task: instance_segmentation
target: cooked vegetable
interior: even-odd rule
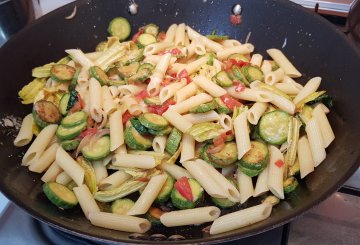
[[[67,105],[67,109],[66,110],[68,111],[77,103],[79,99],[78,96],[78,92],[76,90],[72,90],[70,93],[70,97]]]
[[[140,48],[141,46],[141,48],[153,43],[156,43],[157,42],[156,37],[152,35],[147,33],[145,33],[141,34],[138,38],[138,44]]]
[[[144,135],[148,134],[148,129],[144,126],[142,125],[138,119],[139,118],[133,117],[135,118],[131,118],[130,121],[131,125],[141,134]]]
[[[207,152],[208,148],[212,145],[208,144],[203,144],[200,148],[199,150],[200,158],[207,162],[208,163],[212,165],[216,168],[222,168],[223,166],[218,165],[210,160],[210,159]]]
[[[133,207],[135,203],[130,199],[127,198],[123,199],[118,199],[114,201],[111,205],[111,212],[117,214],[122,215],[126,215],[129,210]]]
[[[93,144],[89,144],[84,147],[81,151],[84,157],[89,160],[93,161],[100,160],[104,158],[110,154],[110,140],[109,136],[104,136],[94,142]]]
[[[74,150],[79,146],[80,140],[65,140],[60,143],[61,147],[66,151],[70,151]]]
[[[118,69],[119,74],[121,77],[122,78],[128,78],[133,75],[135,75],[138,70],[140,66],[140,63],[138,62],[133,62],[128,65],[124,66],[122,66],[119,68]]]
[[[62,209],[69,209],[77,205],[78,202],[76,197],[74,193],[65,186],[57,183],[55,182],[48,182],[43,184],[43,191],[47,197],[53,204]]]
[[[100,67],[96,66],[91,66],[89,70],[90,76],[94,78],[102,85],[107,85],[109,82],[109,77],[107,75]]]
[[[290,177],[285,180],[283,186],[284,184],[284,193],[287,194],[288,194],[292,192],[296,189],[299,184],[296,178],[292,176],[293,177]]]
[[[212,153],[207,153],[208,156],[211,162],[215,163],[220,166],[222,167],[226,167],[236,162],[237,160],[237,150],[236,143],[234,142],[226,142],[224,147],[221,151],[211,154]]]
[[[262,203],[268,203],[274,206],[278,204],[280,201],[280,199],[273,195],[269,195],[271,196],[267,196],[264,200],[263,198]]]
[[[204,113],[218,108],[218,105],[214,99],[213,101],[203,104],[200,105],[191,109],[190,110],[191,113]]]
[[[111,189],[102,191],[98,191],[94,194],[94,198],[98,201],[103,202],[110,202],[115,200],[126,196],[137,191],[145,186],[148,183],[130,179],[118,187]]]
[[[250,177],[254,177],[258,175],[263,171],[261,170],[255,170],[247,168],[241,165],[238,165],[238,169],[245,174]]]
[[[294,165],[296,159],[300,129],[301,125],[302,125],[300,120],[295,117],[290,118],[289,128],[289,132],[288,141],[287,139],[288,146],[287,151],[284,157],[285,166],[285,171],[284,173],[286,177],[287,175],[287,169],[292,166]]]
[[[42,66],[38,67],[32,69],[32,76],[36,78],[46,78],[50,77],[50,71],[53,66],[55,63],[51,62],[53,63],[46,64]]]
[[[273,60],[269,60],[269,62],[271,65],[272,71],[275,71],[280,68],[278,64],[274,61]]]
[[[288,167],[288,171],[287,176],[290,176],[288,177],[298,175],[300,174],[300,165],[298,159],[296,159],[295,163],[291,166]]]
[[[249,86],[250,84],[249,82],[241,71],[241,69],[240,69],[236,66],[232,66],[232,71],[236,79],[243,83],[244,85]]]
[[[56,81],[59,82],[67,82],[71,81],[74,76],[76,69],[70,66],[63,64],[57,64],[53,66],[52,67],[50,72],[51,74],[51,78]]]
[[[107,42],[105,41],[101,41],[103,42],[98,43],[95,49],[96,52],[102,52],[106,50],[108,45],[107,46]]]
[[[204,191],[200,184],[194,179],[189,179],[186,177],[181,177],[183,178],[178,179],[175,184],[171,194],[171,200],[174,206],[180,209],[188,209],[193,208],[199,203],[203,196]]]
[[[251,141],[251,149],[239,160],[238,165],[250,170],[258,170],[262,171],[267,165],[269,161],[269,153],[267,145],[261,142],[257,141]]]
[[[215,76],[215,79],[217,84],[223,87],[229,87],[233,86],[233,81],[229,78],[228,74],[224,71],[222,71],[218,72]]]
[[[228,198],[223,198],[211,197],[212,202],[217,206],[223,208],[227,208],[235,206],[238,203],[229,200]],[[233,178],[227,178],[231,184],[235,187],[237,186],[236,183]]]
[[[280,90],[274,86],[269,85],[264,83],[259,83],[258,87],[262,89],[264,89],[270,91],[274,93],[291,101],[292,101],[292,98],[285,93]]]
[[[149,78],[152,73],[154,66],[148,63],[145,63],[141,65],[135,74],[130,77],[129,77],[128,81],[131,82],[143,82]]]
[[[68,111],[67,108],[68,103],[70,98],[70,94],[69,93],[65,93],[61,98],[59,105],[59,110],[62,115],[66,115]]]
[[[153,135],[156,135],[161,136],[170,134],[172,130],[172,127],[170,126],[166,127],[165,129],[161,130],[156,130],[148,129],[148,132]]]
[[[138,45],[133,45],[132,47],[131,45],[131,50],[125,55],[123,57],[119,59],[119,64],[126,66],[130,64],[135,62],[139,62],[143,60],[144,56],[143,53],[143,49],[140,49],[136,46]]]
[[[78,82],[78,78],[81,70],[79,69],[77,69],[73,77],[73,79],[72,79],[68,88],[69,91],[71,91],[75,90],[76,87]]]
[[[65,127],[61,125],[57,128],[56,135],[60,140],[69,140],[73,139],[79,135],[87,126],[87,124],[88,123],[84,122],[83,123],[73,127]]]
[[[174,155],[178,148],[180,144],[182,136],[182,134],[178,129],[174,127],[171,132],[167,140],[166,144],[165,149],[170,155]]]
[[[148,105],[161,105],[161,104],[160,100],[158,96],[154,97],[150,97],[144,98],[144,103]]]
[[[188,133],[192,136],[193,136],[196,141],[199,142],[203,142],[207,140],[212,139],[218,136],[222,133],[221,131],[222,127],[218,124],[209,122],[205,122],[203,123],[199,123],[194,125],[190,128]]]
[[[313,111],[312,107],[308,106],[309,105],[304,105],[304,106],[298,114],[299,117],[301,121],[305,124],[312,118],[312,109]]]
[[[23,87],[18,93],[19,96],[22,101],[20,102],[23,104],[30,104],[34,102],[34,99],[39,92],[40,91],[45,87],[46,82],[46,78],[36,78],[28,84]]]
[[[229,39],[229,36],[225,35],[221,35],[211,34],[212,35],[207,35],[205,36],[211,40],[217,41],[221,41]]]
[[[331,96],[330,98],[330,96],[326,94],[323,94],[319,96],[315,99],[306,103],[309,105],[310,105],[321,102],[322,103],[329,108],[331,108],[333,105],[333,100]]]
[[[129,22],[126,18],[120,17],[116,17],[109,23],[108,30],[109,34],[118,38],[120,42],[128,38],[131,32],[131,27]]]
[[[97,181],[94,168],[93,167],[91,163],[87,161],[82,157],[78,157],[76,160],[80,166],[84,169],[85,173],[84,178],[85,183],[89,189],[91,193],[95,193],[97,190]]]
[[[300,101],[296,104],[296,111],[300,111],[303,107],[305,104],[310,103],[311,105],[311,102],[315,100],[319,97],[325,94],[327,92],[325,91],[317,91],[315,92],[314,92],[309,95]]]
[[[283,143],[287,140],[289,127],[290,118],[289,114],[283,111],[279,110],[275,110],[264,114],[261,118],[259,124],[259,134],[262,139],[270,144],[279,145]]]
[[[155,37],[159,34],[159,27],[156,25],[151,23],[151,24],[146,25],[144,28],[144,33],[150,34],[151,35]]]
[[[151,207],[147,213],[146,215],[146,219],[148,219],[152,224],[156,225],[160,225],[162,224],[160,220],[161,215],[162,215],[166,212],[164,212],[160,209],[159,208]]]
[[[140,123],[146,127],[147,128],[154,130],[162,130],[169,126],[169,122],[163,117],[159,115],[152,113],[144,113],[138,118],[140,122]]]
[[[238,62],[239,61],[249,62],[249,59],[243,55],[241,54],[233,54],[229,56],[228,59],[229,60],[233,59],[234,60]]]
[[[243,73],[245,77],[249,83],[250,83],[256,80],[261,81],[263,81],[264,77],[264,75],[260,68],[259,68],[255,66],[250,65],[246,66],[243,66],[241,69],[242,75]]]
[[[167,179],[165,183],[160,191],[160,192],[155,200],[156,203],[162,204],[166,202],[170,199],[171,193],[174,186],[174,182],[175,182],[173,177],[167,174]]]
[[[134,127],[130,126],[125,128],[125,142],[128,147],[132,149],[139,150],[145,150],[151,147],[152,145],[152,141],[150,138],[142,136]]]
[[[220,113],[228,114],[232,112],[225,104],[220,98],[215,98],[214,101],[216,102],[217,106],[216,110]]]
[[[61,119],[61,115],[59,109],[51,102],[44,100],[40,100],[34,104],[32,113],[33,115],[34,121],[40,128],[44,128],[45,127],[49,124],[54,124],[58,123]]]
[[[67,128],[76,126],[83,123],[87,121],[88,115],[83,111],[78,111],[68,115],[62,119],[61,124],[63,126]]]

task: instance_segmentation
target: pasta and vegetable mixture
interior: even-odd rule
[[[43,191],[52,203],[62,209],[72,208],[79,204],[86,217],[93,225],[121,231],[143,233],[148,231],[152,225],[162,225],[168,227],[199,224],[211,221],[210,234],[217,234],[246,226],[269,218],[273,206],[298,187],[298,178],[303,178],[314,170],[326,157],[326,149],[335,137],[327,118],[333,100],[323,91],[318,91],[321,81],[320,77],[311,78],[304,86],[295,81],[301,74],[279,49],[268,49],[269,60],[254,51],[254,46],[249,43],[241,43],[223,35],[202,35],[183,23],[171,25],[166,32],[159,32],[159,27],[152,23],[140,28],[130,41],[125,41],[130,34],[131,26],[125,18],[117,17],[109,25],[110,36],[106,42],[101,42],[93,53],[85,53],[78,49],[65,50],[67,56],[59,61],[33,69],[32,74],[35,79],[18,92],[23,104],[33,104],[33,112],[24,118],[20,131],[14,142],[15,146],[25,146],[37,135],[23,157],[22,164],[34,172],[42,173]],[[243,204],[250,198],[262,196],[264,201],[255,206],[221,216],[221,210]],[[107,210],[97,203],[109,203]],[[208,200],[209,207],[203,203],[206,195]]]

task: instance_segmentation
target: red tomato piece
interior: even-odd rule
[[[82,134],[78,135],[82,138],[86,137],[84,136],[92,135],[96,134],[98,130],[97,128],[89,128],[84,131],[80,133]]]
[[[238,101],[230,96],[229,94],[226,94],[220,97],[220,98],[229,109],[232,110],[235,108],[233,107],[240,107],[242,104]]]
[[[279,159],[279,161],[278,159],[275,163],[275,165],[280,168],[284,165],[284,162],[283,161]]]
[[[230,20],[231,24],[236,25],[237,25],[241,24],[242,20],[242,19],[241,15],[230,15]]]
[[[138,42],[138,39],[140,35],[144,33],[144,30],[143,29],[139,29],[139,31],[135,34],[134,35],[132,39],[133,42],[136,43]]]
[[[234,87],[236,92],[240,92],[244,91],[246,87],[245,86],[244,84],[239,81],[235,80],[234,82],[233,80]]]
[[[163,41],[165,39],[166,35],[166,33],[165,32],[161,32],[158,34],[157,41]]]
[[[130,119],[134,117],[134,116],[127,111],[122,115],[122,123],[124,124]]]
[[[187,177],[184,176],[177,180],[177,181],[174,186],[177,191],[186,199],[189,201],[193,201],[193,196],[192,191],[190,185],[190,184]]]
[[[184,69],[178,74],[178,78],[180,79],[185,78],[188,85],[191,81],[191,79],[186,69]]]
[[[150,97],[150,96],[147,91],[146,89],[143,90],[139,92],[139,93],[135,95],[135,97],[141,100],[143,100],[145,98]]]

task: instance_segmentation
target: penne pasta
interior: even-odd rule
[[[175,127],[184,133],[186,133],[193,125],[191,122],[182,116],[177,112],[174,109],[170,108],[162,115],[164,117]]]
[[[166,34],[165,38],[163,42],[167,42],[172,43],[174,41],[175,35],[177,28],[178,25],[176,24],[172,24],[168,29],[166,33]]]
[[[335,136],[330,124],[323,109],[322,104],[320,104],[315,106],[312,112],[312,116],[314,117],[318,124],[320,128],[323,141],[325,149],[326,148],[327,148],[335,138]]]
[[[148,56],[151,55],[156,54],[172,46],[173,44],[170,42],[162,42],[158,43],[154,43],[150,44],[145,47],[143,52],[144,56]],[[157,61],[156,63],[158,63]]]
[[[300,138],[298,142],[297,154],[299,162],[300,170],[300,175],[302,179],[310,173],[314,171],[314,165],[315,165],[313,160],[310,146],[309,142],[306,136],[304,136]]]
[[[90,110],[90,114],[93,120],[97,122],[101,122],[103,117],[102,116],[102,99],[101,86],[99,82],[94,78],[91,78],[89,81],[89,86]]]
[[[230,47],[222,50],[217,51],[216,55],[219,60],[223,60],[229,57],[230,55],[235,54],[249,54],[254,51],[254,47],[252,44],[248,43],[247,43],[245,44],[244,44],[237,46]]]
[[[285,73],[283,69],[282,68],[278,68],[277,70],[270,72],[265,75],[265,83],[269,85],[273,85],[283,80],[285,75]]]
[[[193,124],[205,122],[213,122],[211,121],[218,122],[220,119],[220,115],[216,112],[213,110],[211,110],[211,111],[203,113],[191,113],[183,115],[183,117],[186,121],[187,120]]]
[[[58,143],[54,143],[44,151],[41,155],[38,160],[32,162],[29,167],[29,170],[33,172],[41,173],[51,165],[55,160],[56,156],[56,152],[59,146],[59,144]]]
[[[202,66],[208,62],[208,58],[206,56],[196,59],[196,60],[181,67],[177,73],[178,75],[184,70],[186,70],[188,75],[190,75],[198,71],[201,67]]]
[[[110,149],[111,151],[115,151],[117,148],[124,144],[124,133],[122,121],[122,111],[120,110],[116,110],[115,112],[111,114],[109,118],[110,130]]]
[[[150,169],[155,167],[156,166],[155,162],[155,158],[152,156],[145,155],[129,154],[117,154],[113,156],[112,160],[112,164],[116,166],[123,167],[137,168],[146,169]]]
[[[314,167],[317,167],[326,157],[325,145],[323,141],[323,138],[321,132],[320,126],[317,121],[316,118],[311,118],[306,124],[305,130],[308,138],[314,164]]]
[[[185,169],[175,164],[161,163],[163,164],[159,165],[159,168],[165,171],[175,178],[175,179],[179,179],[184,176],[188,178],[192,178],[191,174]]]
[[[170,108],[180,114],[182,114],[189,111],[191,109],[202,104],[209,102],[213,99],[211,96],[205,93],[201,93],[191,97],[186,100],[176,104]]]
[[[258,175],[257,179],[254,192],[253,195],[255,197],[259,196],[269,191],[268,184],[268,167],[267,167]]]
[[[284,169],[285,167],[283,154],[281,153],[279,149],[274,146],[270,145],[269,147],[270,159],[268,168],[268,187],[271,192],[277,197],[280,199],[284,199],[283,180]]]
[[[238,186],[240,193],[240,202],[241,204],[245,203],[248,199],[254,195],[254,190],[252,180],[252,178],[241,172],[239,168],[237,171],[237,180]]]
[[[181,81],[179,82],[173,83],[161,89],[159,95],[160,102],[163,103],[167,100],[173,97],[177,91],[178,91],[185,86],[186,86],[186,81]]]
[[[280,50],[276,49],[268,49],[267,52],[274,61],[279,65],[281,69],[283,69],[286,75],[293,78],[301,77],[301,74]]]
[[[181,46],[185,45],[185,27],[186,27],[184,23],[182,23],[177,26],[175,34],[175,38],[174,42],[175,46]]]
[[[181,144],[182,145],[181,152],[180,163],[182,163],[186,161],[191,160],[194,158],[195,158],[195,139],[190,135],[185,133],[185,134],[182,135],[182,139]]]
[[[307,82],[303,88],[297,95],[293,100],[294,103],[297,104],[302,100],[314,92],[319,88],[321,82],[321,78],[319,77],[314,77]]]
[[[108,86],[103,86],[101,87],[102,91],[102,102],[103,110],[108,116],[116,110],[116,104],[113,99],[113,97],[111,94],[110,90]]]
[[[195,95],[198,90],[198,88],[196,84],[195,83],[191,83],[176,91],[175,94],[174,99],[175,99],[177,103],[179,103],[185,100],[194,95]]]
[[[62,172],[56,176],[56,178],[55,182],[60,184],[65,185],[69,184],[72,180],[72,179],[66,172]]]
[[[242,91],[241,92],[237,92],[234,87],[230,87],[225,90],[233,97],[242,100],[258,102],[269,102],[273,100],[273,99],[269,93],[264,91],[246,88]]]
[[[247,122],[247,113],[245,112],[241,112],[235,119],[233,125],[234,123],[234,129],[236,144],[237,145],[238,159],[240,160],[251,148],[249,133]]]
[[[57,151],[56,152],[56,163],[73,179],[75,183],[79,186],[83,184],[85,172],[83,168],[64,150],[63,151],[62,147],[58,147]]]
[[[33,125],[33,118],[32,114],[27,114],[29,115],[25,116],[22,122],[20,130],[18,134],[13,143],[14,143],[15,146],[19,147],[24,146],[30,143],[32,139],[33,135],[32,127]]]
[[[155,152],[164,153],[166,144],[167,138],[166,136],[156,136],[153,141],[152,146]]]
[[[260,54],[253,54],[250,60],[250,64],[254,65],[255,66],[261,67],[263,58],[264,57]]]
[[[221,96],[226,94],[227,92],[226,90],[221,87],[210,80],[203,76],[197,76],[193,78],[193,81],[196,85],[204,90],[212,96],[215,97],[221,97]]]
[[[232,131],[233,129],[233,123],[232,119],[229,115],[225,114],[220,114],[219,117],[219,123],[223,128],[226,131]]]
[[[106,167],[103,163],[102,161],[93,161],[92,164],[95,174],[96,179],[96,183],[98,184],[104,179],[107,177],[108,177],[108,173]]]
[[[268,107],[268,104],[263,102],[256,102],[247,112],[247,118],[249,122],[250,123],[254,125],[258,124],[258,122],[261,117],[265,112]]]
[[[115,172],[114,173],[103,179],[99,182],[99,189],[102,190],[107,190],[115,188],[119,186],[124,183],[131,178],[131,175],[128,174],[121,170],[119,170]]]
[[[44,182],[51,182],[56,181],[56,177],[62,172],[63,172],[62,168],[54,161],[46,171],[42,177],[41,180]]]
[[[163,55],[160,60],[157,64],[153,73],[150,77],[150,81],[147,87],[147,92],[152,96],[154,96],[158,94],[160,89],[160,84],[162,81],[165,75],[165,73],[169,66],[171,58],[171,54],[169,53],[167,53]]]
[[[90,213],[100,212],[100,210],[92,194],[88,188],[85,184],[73,188],[74,193],[76,196],[81,208],[87,219],[90,219]]]

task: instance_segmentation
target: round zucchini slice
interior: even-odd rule
[[[45,127],[49,124],[57,124],[61,119],[61,114],[59,110],[56,106],[56,105],[51,102],[44,100],[40,100],[34,104],[32,113],[33,115],[34,121],[40,128],[44,128]]]
[[[66,115],[68,111],[67,110],[67,106],[70,98],[70,94],[69,93],[65,93],[61,98],[59,105],[59,109],[60,113],[64,116]]]
[[[80,140],[75,140],[75,139],[73,140],[66,140],[61,142],[60,144],[62,148],[66,151],[71,151],[76,149],[80,143]]]
[[[263,115],[260,120],[259,125],[259,134],[262,139],[268,143],[275,145],[280,145],[286,141],[287,140],[289,127],[290,118],[289,114],[283,111],[279,110],[274,110]]]
[[[91,66],[89,70],[90,76],[96,79],[102,85],[107,85],[110,79],[109,78],[107,75],[100,67],[96,66]]]
[[[211,161],[208,155],[207,150],[210,145],[211,144],[205,144],[201,146],[200,151],[200,155],[201,159],[202,159],[208,163],[212,165],[216,168],[222,168],[226,166],[219,165]]]
[[[228,198],[221,198],[211,197],[211,199],[215,205],[221,208],[229,208],[234,206],[238,203],[229,200]],[[234,179],[230,178],[227,178],[232,185],[237,188],[237,184],[235,183]]]
[[[167,179],[165,183],[160,191],[160,192],[155,200],[156,203],[162,204],[168,201],[171,195],[172,190],[174,186],[174,178],[168,174],[167,175]]]
[[[84,157],[89,160],[92,161],[100,160],[104,158],[110,154],[110,137],[108,136],[104,136],[99,139],[92,145],[89,144],[84,147],[81,151]]]
[[[131,27],[129,22],[126,18],[122,17],[116,17],[110,22],[108,27],[108,31],[111,36],[114,36],[119,38],[119,41],[122,41],[128,38],[131,32]]]
[[[208,153],[207,154],[210,160],[218,165],[220,165],[224,167],[226,167],[236,162],[237,160],[237,147],[235,142],[226,142],[224,147],[221,151],[212,154]]]
[[[152,113],[144,113],[138,118],[141,124],[145,126],[147,128],[154,130],[162,130],[169,126],[169,122],[163,117],[159,115]]]
[[[241,166],[243,165],[238,165],[239,170],[245,174],[246,175],[250,177],[254,177],[260,174],[262,170],[254,170]]]
[[[200,184],[194,179],[188,178],[189,184],[192,191],[193,199],[193,201],[190,201],[181,195],[179,191],[175,188],[174,187],[171,193],[171,200],[174,206],[180,209],[189,209],[193,208],[199,203],[203,196],[204,191]]]
[[[113,202],[111,206],[111,212],[116,214],[125,215],[126,215],[129,210],[133,207],[135,203],[131,199],[125,198],[123,199],[118,199]]]
[[[62,209],[68,209],[73,207],[77,205],[78,201],[74,193],[69,189],[66,186],[59,184],[55,182],[48,182],[43,184],[43,191],[47,197],[53,204]]]
[[[76,126],[83,123],[87,121],[87,114],[83,111],[78,111],[76,112],[66,116],[61,122],[61,125],[64,127],[68,128]]]
[[[267,145],[261,142],[257,141],[251,141],[251,148],[239,161],[239,165],[250,170],[254,170],[261,171],[266,167],[269,161],[269,153]]]
[[[75,138],[76,137],[86,128],[87,124],[88,123],[84,122],[83,123],[73,127],[69,127],[67,128],[62,125],[60,125],[57,129],[56,133],[57,137],[61,140],[70,140]]]
[[[152,145],[152,139],[146,137],[140,134],[134,127],[130,126],[125,128],[125,142],[128,147],[135,150],[145,150],[151,147]]]
[[[50,73],[50,75],[53,80],[59,82],[67,82],[71,81],[74,76],[76,69],[68,65],[62,64],[56,64],[51,68]]]

